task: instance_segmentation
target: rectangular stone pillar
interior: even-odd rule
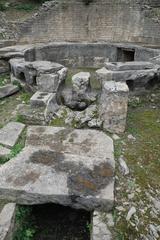
[[[102,82],[102,92],[99,101],[99,115],[101,119],[103,122],[103,129],[110,132],[115,133],[123,133],[125,130],[127,113],[128,101],[128,96],[129,90],[127,84],[123,82],[105,81],[107,82]]]

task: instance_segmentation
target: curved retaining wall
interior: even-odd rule
[[[30,49],[25,52],[25,61],[46,60],[60,63],[66,66],[87,67],[101,67],[105,61],[115,62],[120,61],[149,61],[149,59],[154,57],[160,55],[160,50],[148,48],[141,47],[136,45],[125,44],[93,43],[51,43],[47,44],[41,44],[40,46],[34,47]]]

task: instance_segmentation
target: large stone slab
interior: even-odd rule
[[[13,239],[13,235],[15,222],[15,216],[16,204],[14,203],[9,203],[5,205],[0,214],[0,239],[3,240],[11,240]]]
[[[10,84],[8,84],[2,87],[0,87],[0,99],[1,99],[8,96],[12,95],[20,90],[19,89],[17,86]]]
[[[153,69],[155,65],[153,63],[149,62],[136,61],[133,61],[129,62],[121,62],[109,63],[107,62],[103,65],[107,68],[106,69],[114,71],[119,71],[134,70],[138,70]]]
[[[149,87],[160,84],[159,83],[159,71],[158,66],[154,66],[156,67],[152,69],[136,70],[118,70],[118,71],[114,69],[115,70],[108,70],[105,68],[100,69],[96,71],[96,75],[99,82],[100,82],[102,86],[104,82],[109,81],[123,82],[127,82],[128,85],[131,91],[148,89]]]
[[[37,204],[51,202],[57,203],[68,206],[90,210],[97,209],[105,211],[109,210],[113,207],[114,195],[114,171],[115,165],[113,153],[113,143],[112,139],[102,132],[94,130],[77,130],[53,127],[32,126],[28,128],[27,135],[27,141],[25,149],[15,158],[3,165],[0,169],[0,197],[6,200],[6,198],[21,204]]]
[[[16,143],[20,135],[25,127],[25,125],[21,123],[15,122],[10,122],[2,128],[0,130],[0,144],[4,145],[5,146],[10,148],[14,146]]]

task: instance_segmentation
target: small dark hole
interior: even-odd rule
[[[126,83],[127,84],[130,91],[134,91],[135,86],[134,85],[134,81],[130,80],[127,80]]]

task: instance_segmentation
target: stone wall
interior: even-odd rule
[[[160,1],[158,0],[92,0],[90,4],[86,5],[83,0],[56,0],[45,3],[38,13],[34,15],[31,19],[17,25],[19,34],[19,42],[35,42],[58,41],[73,41],[79,42],[86,41],[90,42],[101,41],[124,42],[144,43],[157,45],[160,44]]]
[[[149,59],[154,57],[160,55],[160,50],[142,47],[136,45],[128,44],[119,44],[111,43],[113,44],[103,43],[51,43],[47,44],[41,44],[38,46],[31,48],[25,52],[25,60],[27,61],[44,60],[56,62],[60,63],[68,67],[70,66],[81,67],[99,67],[103,66],[106,61],[114,62],[121,61],[126,60],[121,58],[126,56],[128,52],[135,53],[132,60],[139,61],[149,61]]]

